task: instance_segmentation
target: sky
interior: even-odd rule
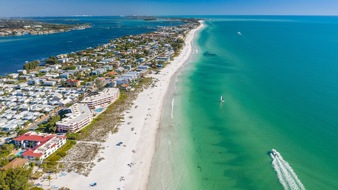
[[[61,16],[84,15],[102,16],[115,15],[199,15],[338,15],[338,0],[0,0],[0,17],[9,17],[42,16]]]

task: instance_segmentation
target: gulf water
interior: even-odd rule
[[[30,35],[5,37],[0,37],[0,75],[4,75],[21,69],[25,61],[31,61],[46,58],[60,54],[73,52],[85,49],[89,47],[94,47],[106,43],[110,40],[127,35],[135,35],[155,31],[158,26],[171,26],[181,24],[181,22],[175,21],[158,20],[154,21],[146,21],[139,19],[134,19],[126,17],[112,16],[104,16],[100,17],[45,17],[25,18],[39,21],[60,24],[91,24],[93,27],[83,30],[75,30],[68,32],[49,35],[38,35],[34,36]]]
[[[206,26],[201,32],[195,42],[196,46],[191,60],[176,77],[166,101],[157,143],[157,147],[150,176],[149,189],[284,189],[280,181],[293,182],[287,177],[295,174],[305,189],[322,190],[338,188],[338,57],[338,17],[259,17],[214,17],[205,21]],[[282,166],[276,166],[269,154],[272,148],[276,149],[284,159]],[[285,173],[280,180],[275,170]],[[291,189],[302,189],[301,185],[291,185]],[[221,94],[225,99],[224,103],[220,103]]]

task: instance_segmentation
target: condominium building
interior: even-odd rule
[[[69,112],[70,113],[66,114],[66,118],[64,118],[60,121],[56,123],[57,127],[57,131],[62,132],[76,132],[80,130],[91,123],[92,119],[92,113],[89,108],[86,104],[81,104],[77,103],[68,108]]]
[[[35,161],[40,162],[42,161],[49,156],[66,143],[66,136],[64,135],[60,135],[43,133],[31,132],[33,131],[29,132],[26,132],[26,133],[15,138],[14,137],[14,142],[17,147],[21,147],[24,151],[21,155],[25,158],[30,160],[31,161]]]
[[[80,102],[87,104],[90,109],[95,109],[95,107],[99,106],[103,106],[106,104],[110,104],[114,102],[119,98],[120,92],[118,88],[107,88],[97,94],[97,95],[92,96],[83,98],[85,99]]]

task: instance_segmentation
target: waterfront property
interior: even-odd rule
[[[107,88],[100,92],[96,95],[84,98],[85,99],[80,102],[87,104],[90,109],[95,109],[95,107],[100,106],[102,106],[106,104],[110,104],[114,102],[119,98],[120,92],[118,88]]]
[[[16,146],[21,148],[25,150],[22,154],[23,158],[28,159],[31,161],[36,161],[41,162],[58,149],[66,143],[66,136],[62,135],[50,134],[44,133],[28,132],[24,134],[17,137],[13,139]]]
[[[69,113],[67,115],[66,113],[66,118],[62,119],[61,121],[56,123],[57,127],[57,131],[62,132],[76,132],[80,130],[86,126],[91,123],[93,116],[92,118],[92,113],[87,105],[85,104],[75,103],[77,104],[75,104],[68,108]]]

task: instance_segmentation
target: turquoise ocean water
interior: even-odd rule
[[[166,100],[154,158],[150,176],[149,189],[248,189],[252,190],[269,189],[283,189],[282,183],[294,189],[301,189],[300,182],[306,189],[321,190],[338,189],[338,34],[338,17],[260,17],[215,17],[205,21],[206,27],[200,33],[196,41],[192,61],[183,68],[172,83],[172,88]],[[273,147],[284,157],[274,161],[269,154]],[[225,98],[224,104],[219,101],[221,95]],[[281,174],[279,179],[275,170]]]

